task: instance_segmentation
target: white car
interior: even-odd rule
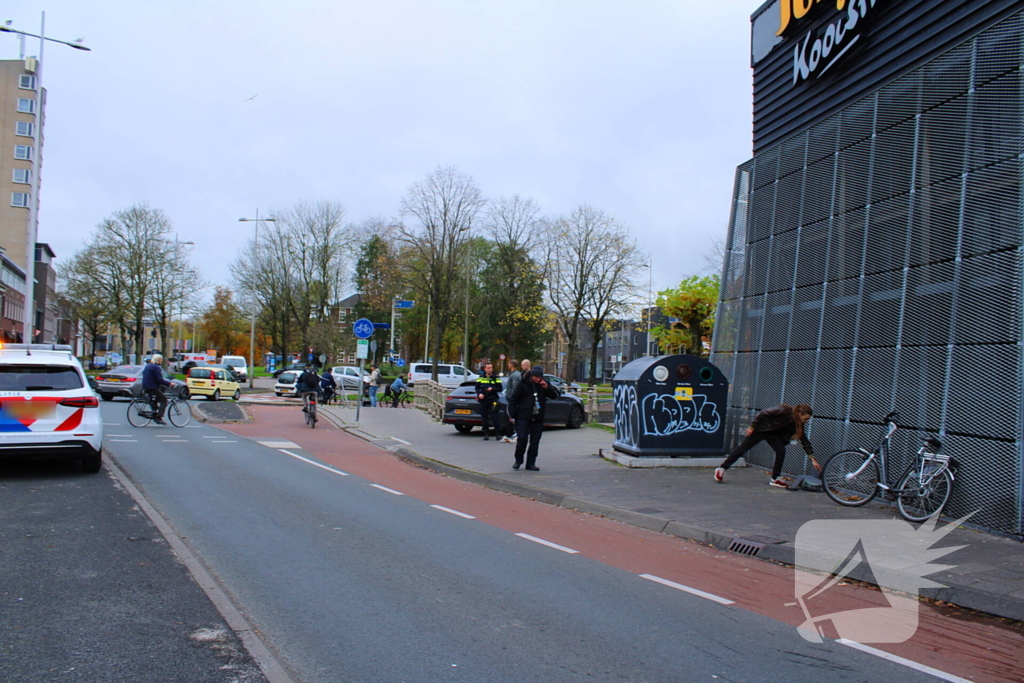
[[[275,393],[279,397],[283,395],[298,396],[296,385],[298,378],[302,373],[295,371],[284,371],[277,378],[274,389]]]
[[[438,363],[438,383],[446,387],[453,388],[460,386],[465,382],[474,381],[480,376],[460,365]],[[432,363],[413,363],[408,374],[408,383],[411,387],[417,380],[432,380]]]
[[[333,366],[331,370],[332,375],[339,388],[350,391],[358,391],[360,388],[360,368],[351,366]],[[369,375],[368,371],[364,369],[361,376],[365,377]]]
[[[246,358],[239,356],[224,356],[221,360],[222,364],[229,366],[234,370],[237,380],[238,381],[247,381],[248,370]]]
[[[46,344],[4,344],[0,349],[0,458],[23,456],[43,458],[53,457],[79,460],[83,472],[96,473],[102,468],[102,454],[103,422],[97,397],[91,389],[82,367],[69,346]]]

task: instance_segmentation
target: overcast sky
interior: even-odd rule
[[[516,194],[536,200],[546,215],[564,214],[583,203],[605,211],[630,226],[642,250],[653,258],[654,290],[664,289],[703,269],[712,238],[725,236],[735,167],[751,156],[751,82],[749,64],[749,18],[759,1],[649,0],[633,3],[604,0],[462,0],[363,2],[336,0],[174,2],[23,0],[8,4],[0,18],[20,30],[39,33],[41,11],[46,10],[46,36],[71,41],[83,37],[90,53],[47,42],[42,79],[48,94],[39,239],[51,244],[59,259],[73,255],[95,224],[115,211],[142,201],[166,211],[181,239],[197,243],[194,260],[208,281],[227,284],[228,269],[253,224],[236,221],[304,200],[336,199],[346,207],[348,221],[397,217],[400,198],[439,165],[453,165],[472,176],[487,197]],[[18,38],[0,33],[0,59],[18,58]],[[38,55],[38,40],[27,39],[26,53]]]

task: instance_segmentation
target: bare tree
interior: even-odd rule
[[[398,228],[398,239],[409,247],[413,256],[408,265],[413,277],[413,283],[425,297],[432,313],[434,326],[428,332],[432,337],[435,352],[432,376],[437,380],[437,361],[445,331],[457,313],[456,294],[459,290],[464,263],[476,218],[486,202],[472,178],[453,167],[438,167],[423,183],[414,183],[401,203],[402,214],[415,217],[419,225],[414,229],[403,225]]]

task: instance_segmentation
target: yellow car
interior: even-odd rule
[[[239,384],[231,380],[230,376],[226,370],[199,366],[190,369],[187,379],[187,392],[189,396],[196,396],[201,395],[206,396],[208,400],[219,400],[224,397],[230,397],[235,400],[239,400],[241,393]]]

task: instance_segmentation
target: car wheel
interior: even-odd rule
[[[584,410],[579,406],[573,406],[570,412],[567,427],[574,429],[580,428],[583,423],[584,417]]]
[[[102,452],[97,450],[81,458],[80,463],[80,468],[83,473],[96,473],[100,471],[102,464]]]
[[[240,400],[241,392],[240,393],[240,388],[236,389],[232,397],[233,400],[236,401]]]
[[[189,390],[183,387],[179,393],[179,397],[183,400],[189,400],[191,397]]]
[[[211,397],[211,400],[216,401],[220,401],[221,399],[221,395],[219,389],[218,389],[216,390],[215,390]]]
[[[100,397],[105,401],[112,401],[114,397],[110,394],[106,393],[100,393]]]
[[[282,396],[282,392],[275,392],[275,394],[277,397],[281,397]]]
[[[459,433],[466,434],[470,433],[472,430],[472,426],[465,424],[454,424],[455,428]]]

